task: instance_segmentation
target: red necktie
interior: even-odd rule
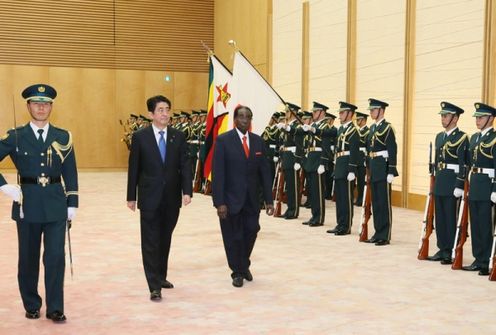
[[[242,145],[243,143],[243,148],[245,152],[246,157],[249,158],[249,152],[250,154],[249,148],[246,141],[247,140],[246,136],[243,136],[242,139],[243,141]]]

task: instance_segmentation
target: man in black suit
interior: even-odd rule
[[[264,141],[261,137],[248,131],[250,128],[253,115],[249,107],[239,105],[233,112],[235,128],[219,136],[214,149],[212,191],[213,202],[219,216],[223,240],[229,266],[232,271],[233,287],[243,287],[243,278],[249,281],[254,280],[250,271],[250,256],[256,240],[257,234],[260,229],[259,220],[260,212],[259,189],[262,188],[267,215],[272,215],[274,211],[271,188],[270,169],[266,157]]]
[[[191,202],[192,190],[192,173],[187,148],[187,144],[184,133],[168,126],[171,103],[166,97],[158,95],[147,99],[147,107],[153,120],[151,126],[141,129],[133,134],[129,159],[127,198],[127,206],[135,212],[138,192],[138,207],[140,211],[141,237],[141,248],[146,279],[151,293],[150,298],[153,302],[161,300],[161,288],[173,288],[172,284],[167,280],[167,267],[172,233],[176,225],[181,205],[181,197],[183,205],[187,205]]]

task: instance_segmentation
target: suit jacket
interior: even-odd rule
[[[178,208],[181,207],[183,193],[192,196],[192,169],[188,155],[186,139],[184,133],[169,126],[167,128],[166,153],[165,164],[162,161],[152,125],[138,131],[133,134],[129,158],[128,175],[127,201],[138,201],[138,207],[140,210],[151,211],[156,210],[162,203],[162,199],[166,200],[164,205]]]
[[[71,134],[67,131],[50,124],[45,142],[40,144],[29,123],[14,130],[10,130],[7,134],[0,139],[0,161],[9,154],[14,163],[20,177],[34,178],[39,177],[62,177],[65,187],[60,183],[47,184],[43,186],[39,184],[21,184],[24,220],[31,222],[48,222],[65,220],[67,216],[67,207],[78,207],[78,183],[75,157]],[[20,206],[14,201],[12,209],[12,219],[19,220]],[[7,184],[4,178],[0,173],[0,186]]]
[[[264,140],[261,137],[255,134],[248,132],[249,136],[250,156],[247,158],[243,150],[243,146],[235,128],[218,136],[214,151],[213,163],[212,196],[214,206],[227,205],[229,214],[235,214],[239,212],[245,204],[248,196],[255,211],[260,212],[259,190],[262,186],[264,199],[267,204],[272,204],[272,187],[271,183],[269,165],[266,157]]]

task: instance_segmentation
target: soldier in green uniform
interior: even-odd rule
[[[295,136],[298,123],[295,115],[301,107],[291,103],[287,103],[286,123],[279,123],[277,127],[283,131],[285,140],[281,149],[282,168],[284,173],[287,199],[287,209],[283,216],[286,219],[294,219],[298,218],[299,212],[299,190],[300,188],[298,176],[296,168],[297,168],[298,160],[296,156],[296,147]]]
[[[309,125],[314,121],[312,120],[313,116],[312,113],[308,111],[304,111],[302,118],[303,124],[298,127],[297,132],[297,137],[299,132],[301,132],[302,137],[303,135],[301,148],[303,157],[301,161],[301,166],[304,167],[308,156],[308,151],[312,144],[312,135],[305,131],[303,126],[305,125]],[[311,208],[310,199],[310,184],[308,175],[304,168],[300,172],[300,178],[301,176],[305,177],[299,179],[302,181],[301,190],[301,195],[306,194],[306,198],[305,202],[301,206],[307,208]],[[302,223],[306,225],[306,222]],[[297,146],[298,149],[298,143]]]
[[[353,220],[354,209],[353,205],[354,191],[354,181],[356,177],[359,149],[359,134],[353,120],[354,113],[357,108],[355,105],[345,102],[339,102],[340,106],[338,111],[341,124],[338,130],[335,152],[334,184],[336,199],[336,220],[337,224],[335,228],[327,231],[336,235],[347,235],[351,233],[351,228]]]
[[[303,131],[307,132],[309,137],[307,158],[304,163],[304,170],[308,180],[307,193],[310,201],[311,213],[311,219],[302,223],[314,227],[323,226],[325,218],[325,171],[330,155],[330,148],[331,130],[325,118],[325,114],[328,107],[318,102],[313,101],[312,116],[313,122],[309,125],[302,126]]]
[[[441,261],[442,264],[452,264],[451,256],[456,230],[457,206],[457,198],[463,196],[463,190],[466,173],[466,160],[468,145],[468,135],[459,129],[457,125],[460,115],[465,111],[457,106],[448,102],[441,102],[441,110],[440,112],[442,125],[445,130],[437,134],[435,140],[435,154],[434,167],[435,171],[434,200],[437,246],[440,250],[433,255],[426,258],[433,261]]]
[[[43,234],[44,248],[43,261],[45,270],[46,306],[46,317],[55,322],[65,322],[63,289],[65,266],[65,255],[64,251],[66,223],[74,218],[78,204],[78,185],[76,163],[71,133],[49,123],[53,100],[57,94],[53,87],[43,84],[28,86],[21,94],[27,101],[27,108],[31,116],[31,121],[25,125],[9,131],[0,141],[0,161],[9,155],[16,167],[20,186],[7,183],[4,177],[0,174],[0,190],[13,199],[12,218],[17,224],[19,250],[18,281],[26,318],[39,319],[42,299],[38,293],[38,285],[41,239]]]
[[[362,206],[363,202],[363,191],[365,186],[366,180],[366,155],[367,157],[366,141],[369,131],[367,124],[367,119],[368,115],[360,112],[356,112],[355,118],[360,140],[359,147],[359,153],[357,165],[357,176],[356,180],[357,188],[357,197],[355,203],[356,206]]]
[[[334,125],[335,120],[337,116],[329,112],[326,112],[326,120],[329,126],[331,134],[329,144],[329,160],[326,167],[325,180],[325,199],[330,200],[332,199],[334,180],[334,158],[335,146],[337,135],[337,129]]]
[[[277,125],[279,122],[279,112],[274,112],[271,117],[268,124],[265,128],[262,134],[266,147],[266,157],[268,161],[270,167],[271,179],[271,183],[273,183],[275,177],[276,171],[275,172],[277,159],[273,159],[278,156],[278,140],[280,131]]]
[[[462,267],[463,270],[470,271],[479,271],[479,275],[489,275],[489,260],[491,252],[493,227],[492,208],[492,203],[496,203],[496,183],[495,179],[496,159],[496,133],[493,127],[494,119],[496,115],[496,108],[482,103],[476,103],[474,117],[476,117],[476,126],[480,131],[471,136],[468,157],[470,168],[470,185],[468,198],[469,202],[470,223],[472,244],[472,252],[475,259],[471,265]]]
[[[200,129],[200,133],[199,158],[201,166],[201,176],[202,180],[201,185],[202,185],[201,190],[202,194],[204,191],[205,182],[204,171],[204,163],[206,158],[205,155],[205,150],[206,128],[206,123],[207,111],[202,109],[201,111],[200,109],[199,121],[201,125]]]
[[[198,158],[199,154],[200,132],[201,128],[201,124],[199,120],[199,116],[200,112],[193,110],[191,113],[191,118],[190,125],[191,133],[189,141],[188,139],[188,144],[189,154],[192,165],[192,170],[193,176],[192,180],[195,182],[198,177],[199,173],[199,162]]]
[[[370,98],[368,110],[369,109],[371,118],[376,122],[371,126],[367,142],[367,151],[369,154],[368,162],[370,171],[372,203],[372,213],[374,224],[375,234],[369,239],[365,241],[380,246],[389,244],[391,237],[392,216],[391,199],[391,185],[395,176],[398,176],[396,165],[397,159],[397,145],[394,131],[391,124],[384,119],[385,108],[389,106],[388,103]]]

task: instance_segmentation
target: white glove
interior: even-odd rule
[[[319,165],[318,170],[317,168],[317,173],[320,175],[324,173],[325,172],[325,168],[324,165]]]
[[[493,203],[496,203],[496,192],[492,192],[490,198]]]
[[[291,127],[288,125],[286,125],[284,129],[288,132],[290,131]]]
[[[9,184],[5,184],[1,186],[0,185],[0,190],[14,201],[16,202],[20,202],[21,196],[21,190],[19,186],[17,185]]]
[[[68,207],[67,210],[67,219],[68,221],[72,221],[74,218],[76,214],[76,209],[78,208],[72,207]]]
[[[276,163],[278,162],[279,158],[276,156],[273,157],[273,162]]]
[[[455,188],[453,192],[454,197],[458,198],[462,196],[464,192],[464,190],[460,188]]]
[[[20,207],[20,211],[19,215],[20,219],[23,219],[24,217],[24,213],[21,205]]]
[[[312,126],[310,126],[310,130],[313,134],[314,133],[316,132],[316,128]]]
[[[392,183],[394,179],[394,175],[392,174],[388,174],[387,177],[387,182],[391,184]]]
[[[349,172],[347,176],[347,180],[351,182],[352,181],[355,179],[355,174],[353,172]]]
[[[286,125],[283,123],[279,123],[275,126],[279,129],[281,129]]]
[[[302,127],[303,131],[308,132],[310,130],[311,126],[306,124],[305,123]]]
[[[301,169],[301,165],[298,163],[294,163],[294,170],[297,171]]]

